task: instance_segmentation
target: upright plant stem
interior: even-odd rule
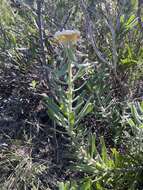
[[[70,130],[71,132],[73,129],[73,128],[71,120],[72,110],[73,112],[72,107],[73,92],[73,85],[72,76],[73,78],[72,73],[72,62],[70,58],[70,56],[69,56],[68,71],[68,91],[69,105],[69,111],[68,118]],[[69,50],[70,52],[70,49]]]
[[[72,66],[71,61],[68,66],[68,76],[69,74],[68,78],[69,76],[68,84],[69,98],[69,113],[73,112],[72,111],[72,94],[73,96],[72,92],[73,88],[72,90],[72,84],[73,86],[72,81]]]
[[[73,99],[73,79],[72,68],[73,54],[70,44],[68,44],[68,47],[66,49],[66,55],[68,59],[68,74],[67,72],[68,76],[68,95],[67,93],[68,101],[68,122],[69,130],[72,135],[73,132],[73,123],[72,119],[73,115],[72,112],[73,114],[73,105],[72,107]]]

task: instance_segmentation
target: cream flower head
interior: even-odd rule
[[[67,42],[74,42],[74,43],[78,41],[80,37],[80,32],[77,30],[61,30],[63,31],[59,31],[55,33],[54,38],[59,42],[64,42],[62,43]]]

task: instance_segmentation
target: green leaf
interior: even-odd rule
[[[132,104],[131,107],[131,112],[134,119],[137,123],[138,125],[142,125],[141,119],[142,121],[142,119],[139,115],[135,106],[135,105]]]
[[[80,90],[86,85],[87,81],[85,81],[79,88],[75,89],[74,88],[74,92],[76,92]]]
[[[70,121],[70,125],[73,126],[74,126],[75,120],[75,114],[76,113],[72,112],[68,114],[71,114],[69,115]]]
[[[95,157],[97,153],[96,144],[96,139],[95,135],[90,135],[89,140],[89,153],[91,158],[94,158]]]
[[[106,147],[105,142],[103,137],[100,138],[101,148],[101,153],[103,162],[106,164],[108,163],[108,156]]]
[[[100,184],[100,182],[96,182],[96,189],[99,190],[105,190],[105,188],[103,188]]]
[[[127,21],[126,24],[126,26],[132,24],[135,20],[136,16],[135,15],[131,15]]]
[[[92,182],[92,180],[90,179],[86,179],[86,181],[81,185],[80,190],[91,190]]]
[[[125,19],[125,17],[126,16],[122,15],[120,17],[120,23],[124,23]]]
[[[37,81],[36,80],[32,80],[31,84],[29,85],[34,89],[35,89],[37,84]]]
[[[130,118],[131,119],[127,119],[128,124],[132,127],[135,127],[136,126],[133,120]]]
[[[76,74],[73,78],[73,81],[77,80],[78,78],[82,78],[85,74],[85,69],[83,68],[79,68],[79,69]]]
[[[80,98],[77,103],[77,105],[73,108],[76,114],[77,113],[78,114],[81,108],[84,103],[85,102],[81,99],[83,98]]]
[[[142,100],[140,105],[143,110],[143,102]]]
[[[114,160],[114,164],[115,168],[122,167],[122,158],[119,152],[114,148],[112,150],[111,148],[113,158]]]
[[[56,70],[55,72],[58,77],[59,78],[65,75],[68,69],[68,64],[63,64],[61,68]]]
[[[55,102],[48,97],[45,98],[46,103],[45,103],[48,109],[49,116],[51,116],[53,120],[54,118],[56,121],[57,122],[64,127],[67,127],[67,118],[65,117],[64,116],[61,112],[61,111],[59,107],[56,103],[53,103]]]
[[[65,187],[64,183],[62,182],[60,182],[59,185],[59,190],[67,190]]]
[[[76,119],[76,124],[78,124],[82,118],[86,116],[88,114],[93,110],[93,105],[94,104],[90,103],[92,97],[90,97],[80,112],[77,116],[76,118],[77,120]]]

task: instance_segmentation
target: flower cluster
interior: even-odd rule
[[[78,41],[80,37],[80,32],[76,30],[61,30],[63,31],[59,31],[55,33],[54,38],[59,42],[63,42],[61,43],[68,42],[74,42],[74,43]]]

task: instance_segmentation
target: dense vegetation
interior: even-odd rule
[[[137,0],[23,0],[0,0],[0,190],[143,190],[143,184],[143,76],[143,0]],[[79,31],[77,38],[62,42],[54,37],[57,31],[66,32],[66,30]]]

